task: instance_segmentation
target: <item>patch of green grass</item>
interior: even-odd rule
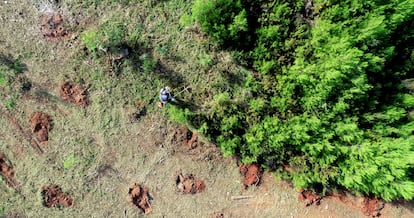
[[[1,69],[0,67],[0,86],[3,87],[7,85],[7,78],[6,80],[4,69]]]
[[[146,53],[143,53],[139,58],[142,63],[142,68],[144,72],[145,75],[147,75],[155,69],[157,62],[157,61],[153,59]]]
[[[20,95],[14,94],[12,95],[10,95],[6,101],[6,106],[5,104],[6,108],[7,108],[11,110],[15,108],[16,104],[17,100],[18,102],[19,96]]]
[[[194,20],[192,16],[188,14],[185,14],[181,16],[180,19],[180,25],[183,27],[189,27],[193,25],[194,24]]]
[[[6,107],[11,110],[12,109],[14,109],[16,105],[16,103],[12,100],[10,100],[6,102]]]
[[[77,158],[72,154],[70,155],[66,158],[66,159],[63,164],[63,166],[65,170],[70,168],[74,166],[76,164],[77,160]]]
[[[97,31],[89,30],[81,34],[81,39],[82,41],[85,45],[87,49],[93,52],[97,51],[100,48],[102,48],[102,41],[101,37]]]
[[[169,50],[167,46],[164,46],[160,45],[162,46],[157,46],[156,48],[156,52],[162,56],[163,58],[168,57],[169,53]]]
[[[129,44],[134,45],[142,41],[143,34],[144,28],[142,24],[139,23],[130,28],[129,33],[126,40]]]
[[[165,107],[168,114],[171,120],[182,124],[186,124],[189,122],[189,118],[191,115],[191,113],[188,108],[182,109],[179,108],[173,105],[167,104],[166,103]]]
[[[105,42],[110,48],[118,46],[124,43],[126,39],[127,29],[124,23],[124,21],[120,20],[115,17],[106,21],[102,24],[102,28],[101,30],[103,34],[105,41]]]
[[[98,81],[105,77],[105,72],[103,70],[99,69],[93,69],[93,71],[91,75],[91,79],[95,81]]]
[[[23,65],[19,59],[15,59],[14,61],[9,64],[8,65],[9,69],[13,70],[16,73],[14,74],[19,74],[24,72],[26,69],[25,65]]]
[[[213,61],[211,56],[208,54],[200,54],[199,57],[199,61],[200,65],[203,65],[201,66],[206,67],[212,64],[212,60]]]

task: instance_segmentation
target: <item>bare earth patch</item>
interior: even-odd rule
[[[64,24],[64,20],[61,14],[57,13],[46,13],[42,15],[41,15],[39,23],[41,32],[42,33],[44,38],[49,41],[56,42],[66,40],[71,38],[72,37],[72,33],[67,30]]]
[[[31,127],[32,133],[36,134],[36,139],[38,140],[41,145],[46,145],[48,144],[49,136],[49,132],[51,129],[51,121],[52,121],[51,117],[47,114],[43,112],[35,112],[30,118],[29,122]]]
[[[131,187],[129,188],[128,195],[129,201],[134,205],[138,207],[144,214],[148,214],[151,213],[152,209],[149,202],[151,199],[148,188],[144,187],[144,186],[133,183]]]
[[[313,192],[314,191],[308,190],[304,190],[302,187],[299,192],[299,199],[301,202],[305,202],[305,206],[315,205],[319,205],[322,198],[322,197]]]
[[[52,185],[44,186],[43,185],[41,193],[43,198],[43,205],[46,207],[54,207],[59,206],[68,207],[72,207],[74,206],[74,202],[71,196],[63,193],[60,187],[56,185],[50,184]]]
[[[241,164],[239,168],[240,172],[243,176],[243,185],[244,189],[247,189],[249,186],[254,185],[258,186],[260,184],[263,173],[263,170],[256,164],[251,164],[249,165],[245,164]]]
[[[78,85],[74,84],[70,82],[66,81],[67,82],[62,82],[60,85],[60,95],[62,98],[64,100],[71,103],[75,103],[76,105],[84,107],[88,106],[89,102],[88,97],[88,93],[86,89],[84,89]]]
[[[2,153],[0,153],[0,174],[6,181],[10,186],[15,187],[18,185],[17,183],[14,179],[14,171],[13,169],[7,162],[6,156]]]
[[[382,214],[380,212],[384,207],[385,206],[384,202],[376,198],[365,197],[363,202],[362,211],[366,216],[374,217],[378,217]]]
[[[356,208],[362,211],[364,215],[372,217],[378,217],[381,215],[380,211],[384,208],[385,204],[382,200],[376,198],[366,197],[360,197],[352,195],[344,191],[340,191],[339,193],[332,193],[328,194],[328,198],[331,198],[336,199],[340,201],[350,207],[355,208]]]
[[[188,149],[193,149],[197,147],[198,145],[198,135],[189,130],[186,126],[182,126],[176,130],[172,141],[179,142],[183,145],[188,147]]]
[[[185,194],[194,194],[203,192],[205,189],[205,183],[201,180],[194,177],[194,175],[190,174],[184,176],[181,172],[177,177],[176,182],[176,184],[178,192]]]

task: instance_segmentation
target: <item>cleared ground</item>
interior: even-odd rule
[[[204,110],[211,98],[212,86],[227,86],[229,82],[223,72],[246,71],[233,63],[231,55],[225,52],[214,52],[214,48],[196,26],[184,27],[181,18],[183,14],[189,12],[191,1],[122,1],[115,3],[110,1],[37,1],[17,0],[0,2],[0,51],[2,68],[5,75],[16,73],[15,79],[0,87],[1,114],[0,119],[0,152],[4,153],[14,172],[15,185],[10,185],[4,177],[0,177],[0,217],[139,217],[145,215],[128,201],[128,191],[133,183],[143,184],[149,189],[152,212],[148,216],[159,217],[212,217],[221,215],[229,217],[364,217],[358,207],[352,207],[334,199],[323,199],[319,206],[306,207],[298,199],[298,192],[286,183],[277,181],[269,174],[265,174],[262,186],[243,189],[241,176],[235,159],[222,157],[218,148],[201,138],[194,149],[189,148],[175,138],[177,129],[182,126],[169,120],[156,103],[159,88],[168,84],[177,92],[191,86],[178,96]],[[107,64],[104,60],[112,55],[95,58],[86,50],[80,34],[106,25],[110,27],[115,19],[124,25],[130,39],[134,39],[138,42],[136,47],[128,48],[129,58],[123,60],[119,76],[113,64]],[[56,184],[75,201],[73,207],[63,208],[49,208],[42,205],[42,186]],[[62,81],[70,81],[88,89],[89,105],[84,107],[63,100],[60,95],[60,85]],[[48,114],[52,119],[47,143],[39,143],[32,131],[29,121],[33,113],[40,111]],[[192,174],[205,182],[205,191],[190,196],[177,192],[176,178],[179,173]],[[54,41],[44,36],[44,26],[52,24],[42,20],[43,14],[52,12],[61,13],[63,21],[62,27],[70,33]],[[398,204],[386,204],[382,212],[384,217],[414,217],[412,203]],[[146,56],[157,63],[146,72]],[[24,81],[29,82],[32,87],[21,91]],[[131,121],[131,114],[137,119]]]

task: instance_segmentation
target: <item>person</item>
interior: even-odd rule
[[[163,87],[165,88],[161,88],[160,93],[160,99],[161,103],[160,101],[159,106],[161,109],[164,105],[165,104],[172,101],[175,101],[175,99],[171,94],[170,88],[168,87]]]

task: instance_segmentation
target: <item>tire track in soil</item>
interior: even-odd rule
[[[40,144],[36,138],[32,136],[32,134],[27,131],[24,130],[22,126],[18,123],[16,118],[7,112],[3,110],[0,107],[0,112],[6,119],[17,132],[24,138],[28,141],[30,145],[35,151],[38,155],[41,155],[45,152],[41,149]]]
[[[4,154],[0,152],[0,175],[4,177],[2,178],[5,178],[6,184],[7,184],[16,190],[18,193],[24,197],[23,193],[22,195],[22,190],[19,183],[17,181],[14,177],[14,170],[12,166],[7,163],[8,161],[6,160],[8,160]]]

